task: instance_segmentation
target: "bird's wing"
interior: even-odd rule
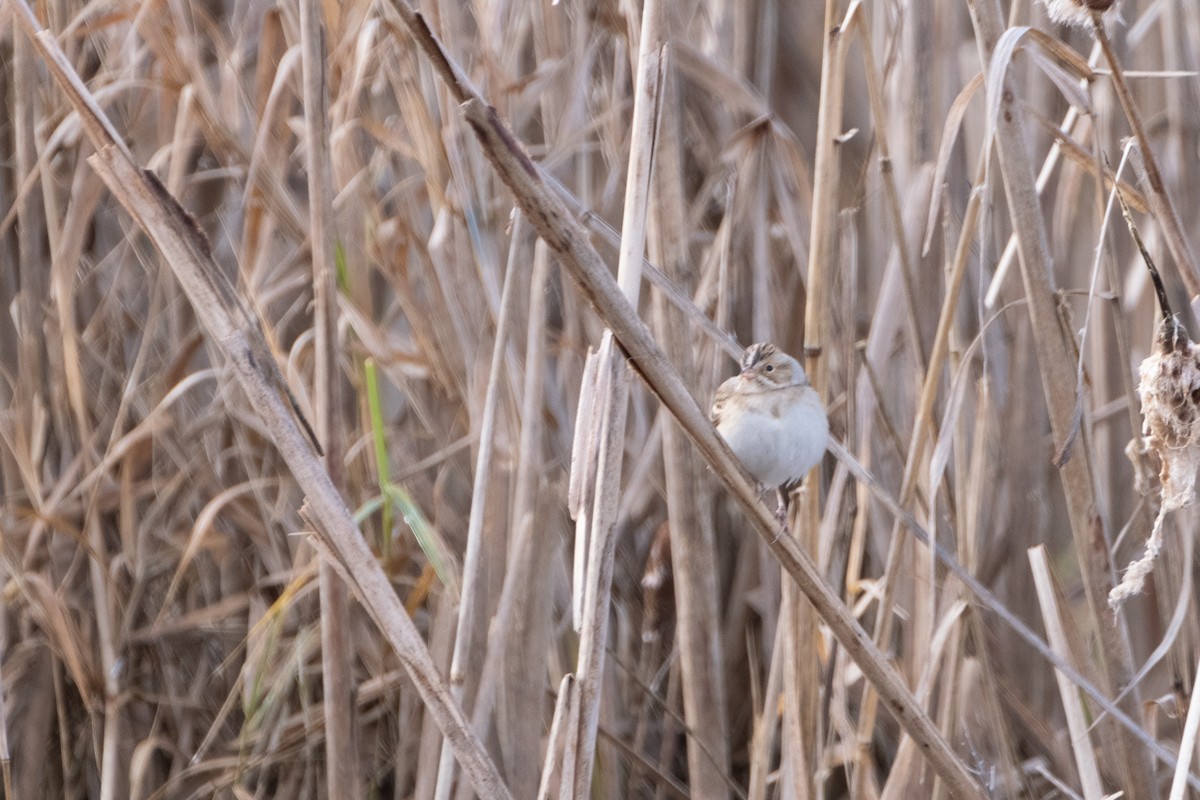
[[[738,380],[736,376],[727,380],[718,387],[714,396],[714,400],[710,412],[710,420],[715,424],[719,423],[722,410],[730,397],[734,394]]]

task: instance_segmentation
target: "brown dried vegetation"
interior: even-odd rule
[[[529,797],[886,798],[1167,796],[1200,645],[1190,559],[1195,506],[1167,517],[1164,558],[1143,593],[1112,613],[1104,598],[1152,529],[1159,496],[1134,488],[1153,469],[1129,442],[1143,430],[1134,373],[1162,330],[1139,254],[1104,216],[1120,139],[1133,132],[1143,149],[1122,178],[1179,309],[1200,281],[1189,250],[1200,193],[1200,4],[1127,0],[1102,49],[1090,28],[1056,29],[1040,3],[1001,9],[995,1],[881,3],[688,0],[648,5],[537,1],[422,2],[418,18],[401,2],[114,2],[29,4],[49,34],[31,38],[22,0],[0,0],[0,751],[4,798]],[[796,542],[774,543],[736,481],[663,386],[674,377],[703,408],[745,342],[766,340],[803,355],[844,449],[811,475],[791,506]],[[116,150],[99,146],[83,102],[94,101],[133,164],[147,167],[204,235],[192,255],[222,271],[250,329],[252,367],[274,360],[329,457],[326,464],[409,628],[400,629],[313,502],[289,445],[189,287],[110,181]],[[606,265],[618,264],[619,227],[646,241],[621,257],[620,280],[665,356],[623,367],[633,340],[614,300],[580,275],[578,238],[552,236],[553,215],[517,214],[498,149],[585,226]],[[1152,447],[1160,453],[1194,452],[1200,367],[1192,344],[1161,339],[1142,389]],[[815,613],[802,574],[812,564],[845,605]],[[1167,506],[1194,484],[1195,462],[1162,466]],[[45,63],[54,44],[83,83],[72,97]],[[856,639],[851,614],[890,658]]]

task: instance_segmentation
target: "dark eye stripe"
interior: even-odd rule
[[[740,364],[743,369],[750,369],[760,364],[769,358],[777,352],[777,348],[773,345],[769,343],[756,343],[747,348],[744,352],[741,359]]]

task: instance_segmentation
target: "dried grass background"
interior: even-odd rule
[[[981,582],[1111,698],[1140,676],[1121,704],[1168,751],[1178,750],[1200,644],[1191,573],[1193,510],[1169,517],[1165,557],[1144,592],[1115,614],[1103,604],[1119,569],[1139,554],[1157,509],[1154,463],[1127,445],[1141,429],[1134,377],[1155,333],[1154,291],[1120,220],[1104,225],[1103,168],[1115,170],[1130,126],[1090,31],[1055,27],[1039,4],[920,0],[858,4],[688,1],[664,5],[663,100],[657,128],[647,255],[726,338],[702,327],[648,283],[638,305],[701,405],[734,369],[730,344],[772,340],[806,361],[830,410],[832,431]],[[568,513],[568,477],[587,354],[605,326],[493,172],[456,102],[386,2],[323,4],[336,309],[336,378],[319,383],[300,14],[292,4],[149,2],[38,3],[35,8],[129,147],[206,230],[214,257],[265,322],[277,360],[310,417],[322,391],[342,401],[331,431],[344,498],[515,798],[572,793],[551,725],[564,676],[577,671],[575,527]],[[354,600],[340,623],[352,725],[327,755],[322,623],[333,625],[297,484],[164,261],[93,171],[82,126],[5,2],[0,7],[0,529],[4,797],[470,797],[471,783],[439,757],[442,739],[391,647]],[[947,792],[886,709],[875,713],[860,669],[787,594],[788,580],[654,396],[634,379],[627,409],[594,773],[593,797],[937,798]],[[793,521],[821,570],[869,632],[889,624],[883,646],[987,797],[1165,797],[1174,769],[1118,724],[1092,704],[905,532],[883,502],[832,457],[809,479]],[[614,268],[625,199],[642,10],[632,3],[426,1],[419,8],[470,82],[571,197],[602,255]],[[1186,0],[1126,0],[1109,32],[1186,239],[1195,240],[1200,184],[1200,6]],[[1135,165],[1123,177],[1178,309],[1194,290]],[[1033,25],[1075,52],[1076,62],[1031,34],[997,72],[979,56]],[[1017,203],[1019,185],[1040,171],[1040,201]],[[451,676],[457,629],[473,629]],[[468,529],[478,530],[478,561],[466,559]],[[1025,273],[1006,245],[1019,230]]]

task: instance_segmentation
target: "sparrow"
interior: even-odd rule
[[[776,487],[779,499],[778,515],[782,524],[786,511],[786,487],[802,479],[822,458],[826,449],[829,431],[826,410],[798,361],[771,343],[756,343],[747,348],[742,355],[740,373],[724,382],[716,391],[710,415],[718,431],[752,477],[763,487]]]

